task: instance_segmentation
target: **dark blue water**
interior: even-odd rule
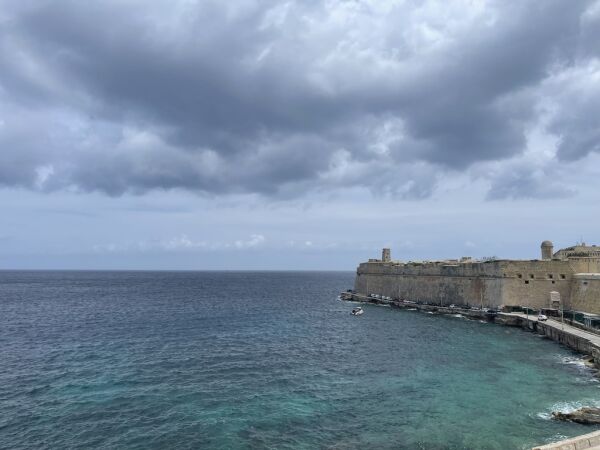
[[[551,342],[524,331],[460,319],[366,305],[362,318],[349,315],[352,305],[336,300],[338,292],[352,286],[354,273],[44,272],[0,272],[0,448],[99,448],[316,449],[401,448],[412,449],[500,449],[525,448],[551,440],[593,431],[583,426],[550,421],[549,411],[600,403],[600,389],[591,371],[580,364],[577,356]]]

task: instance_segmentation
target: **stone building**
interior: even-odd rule
[[[376,294],[397,299],[421,301],[443,305],[455,304],[487,307],[520,306],[538,309],[560,307],[569,310],[600,314],[600,247],[581,244],[554,252],[551,241],[544,241],[541,246],[541,260],[506,260],[500,259],[476,260],[466,257],[455,260],[404,262],[392,260],[389,249],[383,249],[381,260],[372,259],[358,266],[354,289],[356,293],[365,295]]]

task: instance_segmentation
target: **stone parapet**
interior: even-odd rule
[[[592,433],[561,441],[541,446],[534,447],[532,450],[577,450],[596,449],[600,448],[600,430]]]

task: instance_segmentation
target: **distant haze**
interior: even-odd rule
[[[319,1],[178,1],[116,0],[92,1],[0,0],[0,268],[163,269],[354,269],[359,261],[379,256],[381,246],[391,247],[393,259],[428,259],[467,256],[537,259],[541,240],[553,240],[556,250],[582,240],[600,245],[600,1],[397,1],[391,0]]]

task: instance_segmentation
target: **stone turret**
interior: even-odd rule
[[[391,260],[391,252],[389,248],[383,248],[382,253],[382,262],[390,262]]]
[[[541,251],[542,259],[544,260],[548,260],[552,259],[553,255],[553,243],[550,241],[548,241],[547,240],[542,242],[541,247]]]

